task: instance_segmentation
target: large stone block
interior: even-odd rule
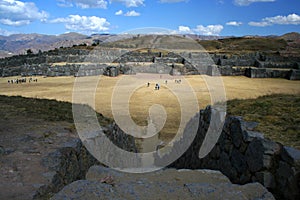
[[[273,143],[274,142],[264,140],[256,139],[249,144],[245,154],[247,163],[251,172],[257,172],[263,169],[270,169],[272,166],[272,156],[275,152],[276,147],[274,146],[275,150],[271,147]]]
[[[66,199],[142,199],[203,199],[207,200],[214,199],[247,199],[252,200],[256,199],[273,200],[274,198],[263,186],[258,183],[253,183],[241,186],[232,184],[227,178],[219,172],[210,170],[188,170],[184,169],[180,170],[170,169],[162,170],[155,172],[144,174],[131,174],[119,172],[100,166],[94,166],[90,168],[87,176],[88,180],[80,180],[72,183],[64,188],[52,198],[53,200]]]
[[[255,176],[258,182],[259,182],[267,188],[271,189],[275,189],[276,187],[276,182],[274,177],[272,173],[268,171],[261,171],[263,172],[259,172],[255,173]]]
[[[240,174],[244,173],[247,169],[247,163],[244,155],[240,153],[237,149],[234,148],[231,155],[231,160],[232,166],[236,169],[239,174]]]

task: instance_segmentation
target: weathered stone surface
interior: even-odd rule
[[[261,187],[261,185],[257,183],[251,183],[246,185],[240,186],[226,183],[220,184],[209,184],[195,183],[193,184],[187,184],[185,185],[188,189],[191,194],[192,192],[192,197],[196,199],[254,199],[274,199],[274,198],[265,188]]]
[[[70,122],[62,121],[49,121],[41,119],[36,119],[37,115],[31,116],[31,114],[24,111],[22,115],[18,114],[0,118],[0,149],[2,153],[0,155],[0,199],[20,199],[24,200],[35,199],[49,199],[52,195],[60,190],[67,184],[79,179],[83,179],[88,169],[95,164],[99,164],[97,160],[91,155],[83,145],[77,134],[73,128],[74,124]],[[116,124],[112,123],[111,126],[103,127],[111,141],[120,145],[122,148],[134,151],[135,146],[133,138],[126,134],[122,134]],[[8,113],[16,113],[14,104],[7,104],[7,99],[0,102],[1,111],[0,109],[1,116]],[[22,104],[24,100],[20,97],[18,103]],[[109,122],[111,121],[101,117],[100,119]]]
[[[286,179],[290,177],[294,174],[294,170],[286,163],[281,161],[279,164],[278,170],[277,171],[277,175],[281,177],[282,179]]]
[[[51,199],[55,199],[60,200],[58,199],[64,200],[75,199],[87,199],[91,200],[96,199],[123,199],[125,200],[125,197],[121,198],[120,194],[116,193],[111,185],[106,184],[96,181],[79,180],[67,186],[60,192],[52,197]]]
[[[257,172],[255,175],[256,178],[258,182],[259,182],[267,188],[273,189],[277,186],[276,185],[275,179],[272,173],[267,171],[263,171],[261,172]]]
[[[222,199],[226,198],[231,199],[275,199],[264,187],[257,183],[244,185],[242,186],[231,184],[227,178],[219,172],[210,170],[182,170],[168,169],[150,173],[142,174],[130,174],[119,172],[99,166],[92,166],[87,174],[87,180],[82,180],[74,182],[67,186],[52,198],[53,200],[68,199]],[[103,180],[109,176],[113,179],[113,183],[103,183]]]
[[[297,70],[293,69],[295,70],[290,70],[287,75],[287,78],[290,80],[300,80],[300,70]]]
[[[283,70],[277,69],[278,70],[273,69],[263,68],[248,68],[245,70],[245,74],[247,77],[254,78],[288,78],[289,72],[287,70]]]
[[[247,165],[246,161],[245,156],[236,149],[235,148],[232,152],[231,156],[231,160],[232,166],[236,169],[239,174],[241,174],[245,171],[247,170]]]
[[[233,180],[234,179],[236,179],[237,175],[236,169],[232,166],[232,164],[230,160],[230,157],[224,152],[222,152],[220,156],[220,166],[223,166],[221,167],[220,167],[220,171]]]
[[[239,148],[242,141],[242,131],[241,124],[239,119],[233,119],[231,124],[230,125],[230,131],[232,139],[232,141],[235,147],[238,148]]]
[[[263,142],[259,140],[255,140],[249,145],[245,155],[246,155],[246,160],[249,167],[249,170],[252,172],[257,172],[263,169],[270,169],[272,164],[272,159],[270,155],[266,155],[262,143]]]
[[[257,127],[259,123],[257,122],[256,122],[248,121],[250,122],[246,121],[241,121],[241,123],[244,129],[245,128],[247,130],[252,131]]]
[[[151,63],[157,66],[168,66],[162,71],[167,71],[172,75],[184,75],[207,74],[213,76],[217,75],[232,76],[242,76],[268,78],[286,78],[290,80],[300,80],[299,69],[299,57],[288,58],[278,55],[265,55],[262,53],[246,53],[241,55],[209,54],[205,52],[189,52],[189,51],[177,53],[170,52],[166,53],[160,52],[153,52],[150,50],[146,52],[130,51],[126,49],[106,48],[97,48],[93,50],[88,49],[62,48],[36,54],[14,56],[6,58],[0,60],[0,75],[4,77],[9,76],[31,76],[35,75],[48,76],[85,76],[102,75],[115,76],[119,74],[135,74],[135,70],[141,70],[140,68],[134,69],[133,63]],[[102,65],[110,63],[122,63],[123,66],[111,66],[111,70]],[[141,71],[151,72],[155,70],[148,65]],[[278,68],[293,69],[291,71],[276,69],[272,68]],[[130,63],[129,66],[124,63]]]
[[[267,140],[261,140],[257,138],[251,142],[248,147],[246,154],[247,163],[251,172],[256,172],[264,168],[270,169],[272,164],[272,160],[273,160],[271,156],[275,155],[279,155],[280,149],[280,145],[274,142]]]
[[[0,124],[5,126],[7,131],[3,132],[4,128],[0,128],[0,145],[3,146],[4,154],[0,155],[0,199],[39,199],[48,197],[55,192],[59,191],[63,186],[79,178],[83,178],[89,167],[97,162],[89,153],[83,150],[80,140],[76,139],[74,133],[69,132],[70,123],[60,122],[47,122],[20,115],[15,117],[11,120],[8,118],[0,120]],[[23,126],[16,126],[19,122]],[[86,165],[80,166],[83,161]],[[51,144],[48,143],[51,139]],[[25,121],[28,123],[21,123]],[[33,124],[35,125],[33,130]]]
[[[250,142],[254,139],[256,138],[260,138],[263,139],[264,137],[262,133],[254,131],[244,130],[243,133],[243,140],[246,142]]]
[[[297,149],[291,147],[283,146],[284,150],[283,150],[281,155],[282,159],[292,165],[294,164],[297,169],[299,170],[300,168],[300,151]]]

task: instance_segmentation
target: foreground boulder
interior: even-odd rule
[[[168,169],[150,173],[140,174],[132,174],[124,173],[100,166],[92,166],[89,170],[86,176],[87,180],[80,180],[72,183],[66,186],[58,193],[52,197],[52,200],[71,199],[149,199],[235,199],[257,199],[268,200],[274,199],[271,193],[266,190],[260,183],[252,183],[241,186],[242,185],[236,185],[231,183],[228,178],[218,171],[208,170],[184,170]]]

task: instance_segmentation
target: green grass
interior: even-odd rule
[[[260,97],[256,99],[240,100],[232,100],[228,101],[228,114],[241,116],[247,121],[253,121],[260,122],[256,130],[262,132],[266,138],[276,141],[288,146],[292,146],[296,148],[300,149],[300,95],[285,95],[277,94],[275,95],[271,95]]]

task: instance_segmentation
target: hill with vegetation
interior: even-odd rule
[[[15,34],[8,36],[0,36],[0,58],[20,54],[26,54],[27,50],[31,49],[34,54],[40,51],[46,51],[57,48],[64,47],[71,47],[74,45],[86,44],[88,46],[94,44],[100,44],[103,46],[107,46],[119,48],[143,48],[145,44],[159,43],[163,41],[162,45],[166,45],[169,47],[182,48],[180,49],[193,48],[195,44],[191,46],[183,43],[181,38],[190,38],[203,46],[206,50],[214,52],[231,52],[235,53],[241,51],[286,51],[299,53],[300,39],[300,34],[295,32],[291,33],[288,33],[281,36],[256,36],[234,37],[210,36],[188,35],[178,35],[177,40],[168,40],[164,39],[169,35],[144,35],[140,34],[132,35],[126,34],[122,35],[100,34],[96,34],[89,36],[76,33],[69,33],[58,35],[28,34]]]

